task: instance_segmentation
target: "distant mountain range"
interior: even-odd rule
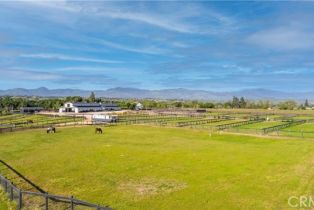
[[[176,89],[151,90],[131,88],[123,88],[119,87],[105,90],[97,90],[93,91],[97,97],[118,98],[132,98],[143,99],[147,98],[154,99],[173,99],[206,100],[223,101],[232,99],[233,96],[242,97],[253,100],[265,99],[278,101],[279,100],[283,100],[292,99],[298,101],[304,101],[306,98],[310,101],[314,101],[314,91],[308,92],[301,92],[295,93],[285,92],[263,89],[247,89],[239,91],[221,92],[208,91],[200,90],[192,90],[180,88]],[[31,89],[17,88],[5,90],[0,90],[0,96],[8,95],[11,96],[32,96],[53,97],[76,96],[81,96],[85,97],[90,95],[91,91],[90,90],[70,89],[48,89],[44,87],[35,89]]]

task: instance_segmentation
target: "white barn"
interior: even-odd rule
[[[116,111],[120,110],[120,106],[119,108],[116,104],[110,103],[110,104],[92,103],[87,103],[79,102],[71,103],[73,102],[68,102],[64,104],[64,106],[59,109],[60,114],[61,113],[66,112],[73,112],[77,113],[84,112],[89,112],[106,111]]]
[[[85,103],[79,102],[71,103],[73,102],[68,102],[64,104],[64,106],[59,109],[60,114],[61,113],[64,112],[75,112],[75,113],[95,111],[102,111],[103,109],[101,104],[97,103]]]

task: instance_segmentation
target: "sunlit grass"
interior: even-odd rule
[[[21,132],[0,134],[0,158],[8,162],[33,181],[49,192],[57,194],[70,195],[93,202],[111,206],[115,209],[265,209],[289,209],[287,199],[292,195],[312,195],[314,191],[313,149],[314,145],[312,141],[298,140],[276,140],[245,136],[223,135],[214,134],[210,137],[208,132],[188,129],[139,126],[117,126],[105,128],[103,135],[95,135],[93,127],[69,128],[58,129],[56,134],[47,135],[44,130],[30,130]]]

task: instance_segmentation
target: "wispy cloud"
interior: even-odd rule
[[[83,84],[87,85],[94,84],[100,87],[109,87],[114,84],[123,84],[134,85],[136,82],[122,80],[124,79],[115,78],[103,73],[98,73],[80,74],[76,72],[56,72],[52,71],[48,72],[35,69],[15,69],[12,68],[8,69],[0,69],[0,74],[2,75],[2,79],[11,80],[20,80],[24,82],[39,82],[44,81],[50,84],[54,83],[55,84],[67,84],[78,85]]]
[[[98,3],[96,7],[94,5],[88,4],[81,5],[74,2],[70,3],[66,1],[57,1],[53,2],[49,1],[44,2],[40,1],[27,1],[24,3],[38,7],[41,7],[51,9],[60,10],[66,12],[76,13],[81,15],[92,14],[96,16],[108,17],[108,18],[125,20],[141,22],[169,30],[174,31],[186,33],[191,33],[195,32],[190,25],[184,24],[165,17],[157,14],[153,15],[154,14],[149,14],[136,12],[122,11],[121,8],[117,8],[108,2],[103,4],[106,6],[102,7]]]
[[[98,40],[97,42],[102,45],[117,49],[126,51],[139,53],[150,54],[156,55],[161,54],[165,54],[168,52],[164,49],[162,49],[154,46],[144,47],[132,47],[125,45],[119,44],[117,43],[104,40]]]
[[[111,60],[101,59],[90,58],[77,56],[71,56],[60,54],[23,54],[19,57],[30,58],[45,59],[58,60],[75,61],[84,62],[103,63],[122,63],[122,61]]]
[[[119,12],[117,11],[113,12],[109,12],[105,11],[107,12],[97,13],[100,15],[112,18],[118,19],[122,19],[127,20],[136,21],[148,24],[162,28],[167,30],[179,32],[184,33],[198,33],[199,31],[191,25],[182,23],[178,22],[180,21],[176,21],[169,19],[168,19],[162,16],[149,14],[140,13],[128,12]]]
[[[50,10],[54,10],[61,11],[86,17],[87,18],[94,17],[128,21],[146,24],[166,30],[174,32],[192,34],[203,34],[222,33],[236,27],[236,22],[233,18],[213,10],[205,10],[196,4],[189,3],[178,6],[178,4],[171,4],[171,2],[167,2],[169,8],[165,7],[158,11],[159,10],[144,7],[140,2],[134,2],[133,7],[126,7],[124,2],[98,2],[94,3],[63,1],[27,1],[26,3],[37,7],[46,8]],[[196,25],[188,19],[199,18],[201,14],[203,16],[208,20],[209,26],[208,24],[200,26]]]
[[[296,86],[290,81],[296,81],[309,89],[313,89],[310,81],[313,77],[314,64],[312,57],[314,50],[314,27],[312,23],[314,3],[277,2],[196,2],[148,1],[127,2],[93,1],[37,1],[0,2],[0,36],[0,69],[1,73],[0,86],[7,80],[14,81],[18,87],[22,80],[33,86],[39,82],[61,86],[81,84],[97,87],[111,84],[112,87],[138,83],[145,88],[192,87],[206,89],[212,88],[273,87],[284,88]],[[6,37],[10,37],[9,41],[5,40]]]
[[[313,48],[314,44],[314,35],[313,31],[306,31],[301,29],[290,27],[279,27],[271,29],[259,31],[251,35],[247,38],[247,42],[253,44],[257,45],[264,48],[268,48],[278,50],[293,50],[308,49]]]
[[[139,76],[143,75],[143,70],[139,68],[131,68],[123,67],[125,68],[116,67],[118,68],[114,67],[92,66],[66,66],[68,67],[56,68],[55,67],[54,71],[59,72],[76,72],[99,73],[104,73],[113,75],[128,76]]]
[[[37,71],[28,70],[16,69],[1,69],[0,72],[3,78],[10,79],[21,80],[38,81],[42,81],[44,80],[49,81],[53,81],[60,80],[64,78],[62,75],[58,74],[51,73],[47,72]]]

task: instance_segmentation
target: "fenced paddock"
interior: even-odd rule
[[[245,125],[241,126],[239,126],[239,129],[261,129],[274,126],[285,124],[285,122],[277,121],[261,121],[261,122],[250,124]]]
[[[17,115],[12,118],[8,119],[0,119],[0,133],[9,132],[28,129],[43,128],[48,126],[52,126],[59,127],[73,125],[73,126],[77,125],[81,125],[84,124],[84,117],[68,116],[44,115],[39,115],[35,114],[37,115]]]
[[[288,121],[288,122],[283,124],[270,127],[264,128],[262,129],[264,134],[268,133],[281,130],[282,129],[297,125],[303,124],[307,121],[303,120],[298,120],[296,121]]]
[[[216,126],[217,130],[223,130],[225,129],[237,127],[250,124],[261,122],[265,120],[266,119],[258,119],[254,120],[250,120],[237,122],[225,124],[218,125]]]
[[[172,123],[194,119],[202,119],[206,116],[204,115],[191,116],[181,115],[171,115],[159,114],[157,115],[142,115],[138,116],[134,115],[124,116],[119,116],[117,123],[118,124],[123,124],[127,125],[134,124],[153,124],[157,125],[159,124],[163,125],[168,124],[168,122]]]
[[[256,134],[266,134],[275,132],[278,136],[280,131],[280,135],[309,137],[314,130],[307,130],[297,131],[289,130],[289,133],[285,128],[297,126],[301,122],[312,123],[314,119],[312,115],[305,116],[299,115],[267,115],[263,114],[233,113],[214,112],[206,113],[178,112],[174,113],[152,112],[141,112],[137,113],[119,114],[117,122],[107,123],[105,125],[122,125],[143,124],[160,126],[165,127],[181,127],[212,131],[215,130],[223,130],[232,132]],[[17,114],[12,114],[10,115],[0,116],[0,133],[29,129],[42,128],[49,126],[62,127],[66,126],[89,125],[94,125],[94,123],[87,122],[84,117],[72,116],[45,115],[41,114],[26,115]],[[266,117],[272,120],[268,121],[265,120]]]
[[[176,128],[169,128],[153,127],[141,125],[112,126],[104,135],[96,135],[91,127],[65,128],[55,135],[47,135],[39,130],[30,130],[0,135],[0,153],[24,175],[52,194],[74,195],[78,198],[96,203],[109,204],[112,208],[124,210],[155,209],[200,209],[209,208],[218,209],[223,205],[228,209],[255,209],[257,205],[262,209],[287,209],[287,198],[294,193],[303,195],[314,175],[311,165],[313,158],[314,145],[312,141],[289,139],[280,141],[270,138],[260,138],[222,133],[214,133],[210,136],[204,131]],[[23,205],[39,206],[45,208],[45,197],[32,194],[22,194]],[[49,207],[63,205],[70,209],[70,203],[58,203],[48,198]],[[21,188],[16,181],[7,176],[7,180],[12,180],[17,187]],[[83,206],[74,205],[78,209],[87,209]],[[296,169],[302,169],[301,174],[296,173]],[[278,201],[274,203],[273,197]],[[292,186],[290,189],[284,186]],[[232,199],[226,199],[226,195]],[[23,188],[26,191],[33,191]]]
[[[310,138],[314,138],[314,123],[312,122],[305,122],[307,123],[295,125],[287,128],[285,128],[281,130],[274,134],[274,135],[287,136],[293,137]]]
[[[34,125],[26,127],[16,127],[0,128],[0,134],[3,133],[19,131],[34,129],[47,128],[47,126],[53,126],[57,128],[67,127],[86,126],[101,126],[106,127],[115,126],[119,125],[116,123],[98,122],[97,122],[77,121],[75,122],[60,122],[56,124],[51,124],[53,123],[48,124],[44,124]]]
[[[215,118],[217,119],[202,119],[196,120],[184,121],[178,122],[174,125],[177,127],[182,127],[189,126],[198,125],[207,124],[219,122],[227,120],[228,119],[219,119]]]
[[[306,131],[302,129],[307,120],[290,120],[285,119],[282,121],[262,121],[250,123],[247,121],[242,122],[240,126],[237,123],[236,126],[229,126],[226,128],[224,128],[226,131],[236,133],[243,133],[254,134],[263,135],[267,134],[270,135],[283,136],[308,137],[312,136],[309,134],[314,133],[314,127],[310,126],[308,130]],[[299,129],[292,129],[296,126],[299,126]],[[221,126],[218,127],[222,127],[222,124]]]

